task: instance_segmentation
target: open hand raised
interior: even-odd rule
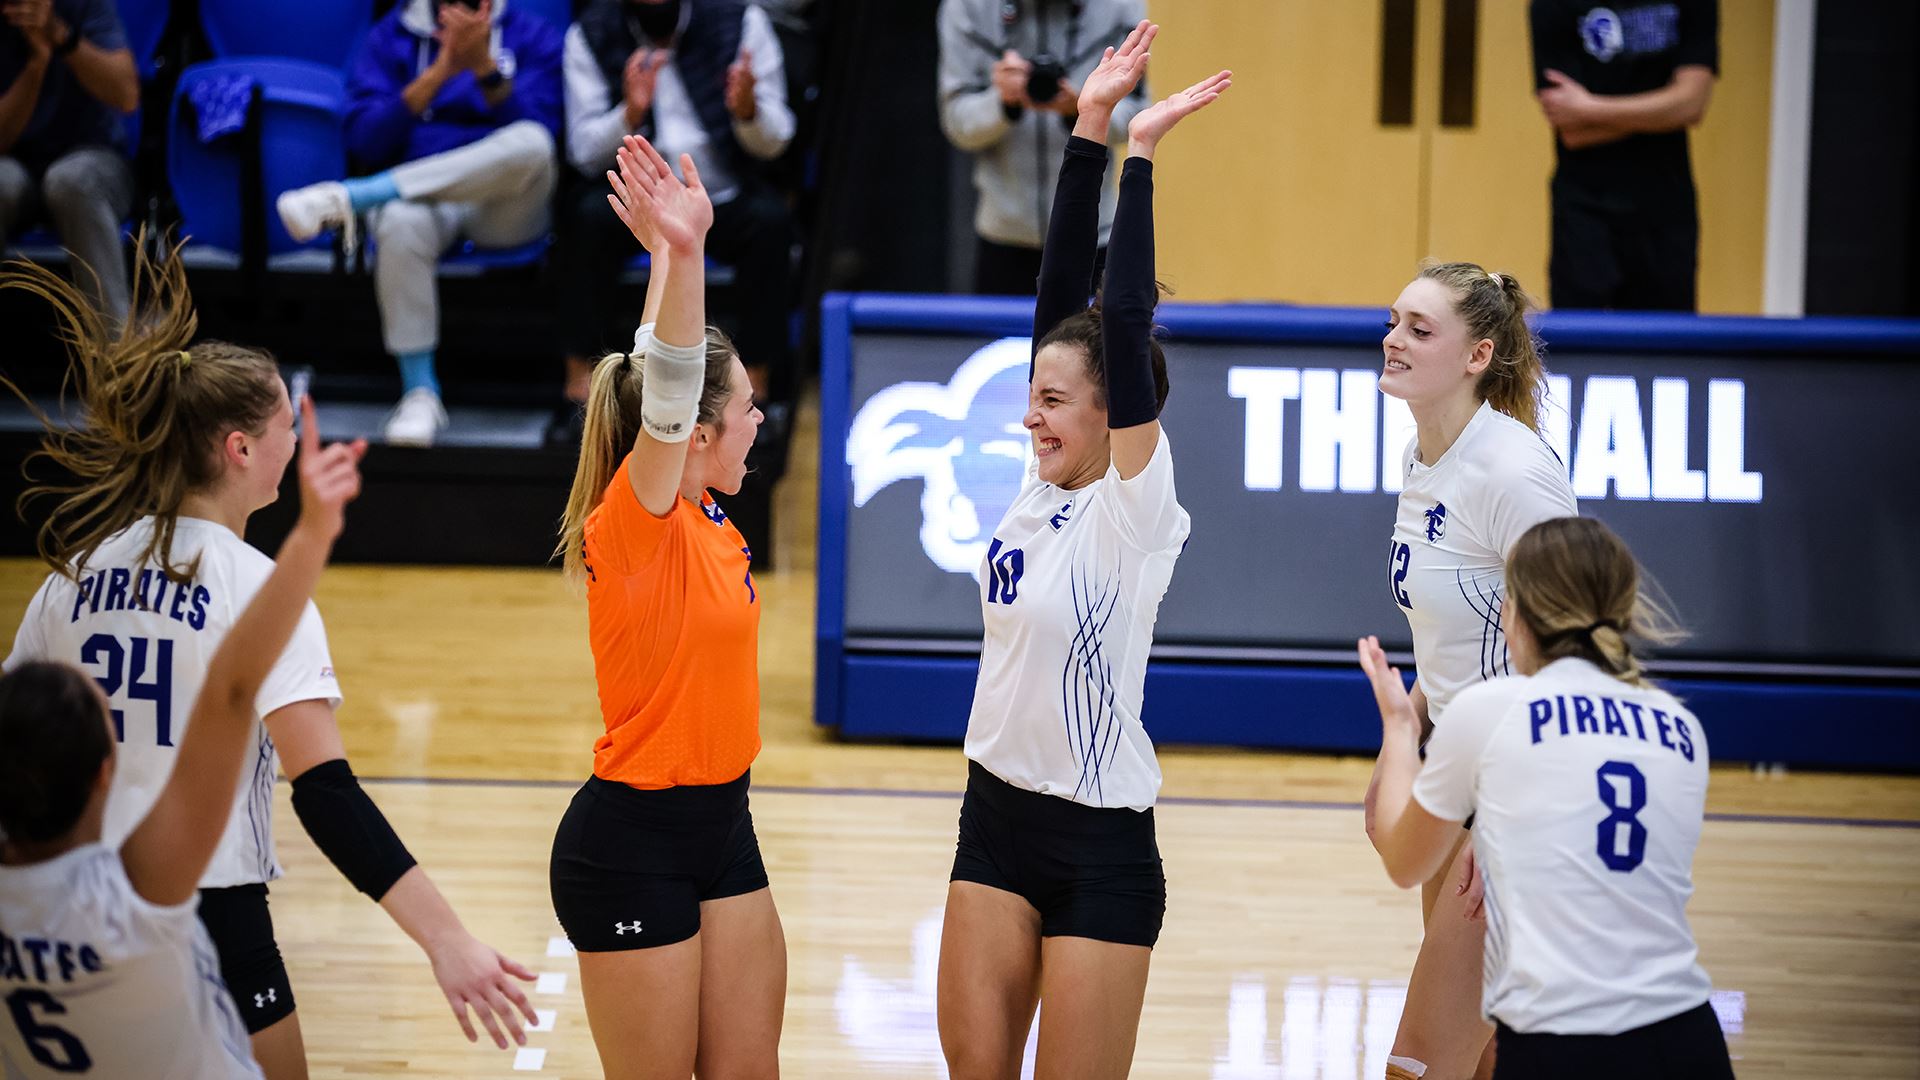
[[[713,207],[691,156],[683,154],[680,159],[685,182],[674,176],[663,157],[643,137],[628,135],[617,155],[620,171],[608,175],[614,189],[608,199],[618,217],[650,252],[657,254],[663,249],[678,252],[695,252],[703,248],[704,239],[713,222]]]
[[[1150,55],[1150,47],[1159,30],[1158,25],[1143,19],[1131,32],[1119,48],[1108,47],[1100,63],[1084,82],[1079,93],[1078,108],[1079,113],[1099,112],[1110,114],[1117,104],[1134,90],[1146,68]]]
[[[1135,116],[1128,127],[1129,152],[1137,156],[1150,156],[1157,144],[1179,121],[1217,100],[1231,85],[1231,71],[1223,70],[1148,107]]]

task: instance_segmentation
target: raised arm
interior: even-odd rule
[[[1370,682],[1383,723],[1382,745],[1365,801],[1366,829],[1393,882],[1404,889],[1426,881],[1441,870],[1458,835],[1458,822],[1437,818],[1412,797],[1415,780],[1420,773],[1418,716],[1397,668],[1391,667],[1376,638],[1368,637],[1357,643],[1360,663]]]
[[[666,516],[678,496],[687,447],[695,425],[705,368],[704,243],[714,212],[692,157],[681,155],[684,182],[676,178],[656,150],[644,138],[629,136],[619,155],[620,168],[611,200],[617,215],[638,235],[650,227],[669,258],[667,267],[654,269],[660,291],[653,336],[642,359],[642,425],[627,467],[629,481],[643,508],[656,516]],[[649,305],[654,304],[654,283],[649,284]]]
[[[1133,478],[1147,467],[1159,442],[1158,403],[1152,366],[1151,337],[1157,295],[1153,212],[1153,159],[1159,142],[1180,120],[1217,100],[1231,85],[1231,73],[1224,70],[1142,111],[1129,125],[1128,156],[1124,164],[1103,289],[1102,347],[1107,363],[1107,394],[1114,466],[1123,480]]]
[[[1093,290],[1093,273],[1097,252],[1101,185],[1108,160],[1107,133],[1113,110],[1138,84],[1159,27],[1143,19],[1118,49],[1110,48],[1082,86],[1075,125],[1067,143],[1044,242],[1035,309],[1033,336],[1036,354],[1039,341],[1065,319],[1086,309]]]
[[[123,846],[121,856],[134,889],[153,904],[180,904],[192,897],[231,813],[248,737],[255,722],[255,696],[295,630],[343,523],[344,505],[359,493],[358,463],[366,448],[364,440],[321,448],[311,400],[302,399],[303,429],[299,467],[302,496],[301,517],[281,548],[272,574],[228,633],[210,663],[171,776],[155,804]]]

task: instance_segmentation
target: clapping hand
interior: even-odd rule
[[[1398,669],[1390,665],[1376,637],[1369,636],[1357,642],[1359,662],[1370,681],[1383,724],[1383,740],[1396,732],[1407,734],[1417,743],[1420,727],[1412,702]]]
[[[743,48],[735,62],[727,69],[725,92],[726,105],[731,115],[740,122],[752,122],[757,114],[757,103],[755,97],[756,79],[752,66],[752,55],[750,50]]]
[[[656,91],[658,75],[670,57],[668,50],[643,47],[634,50],[623,68],[623,96],[626,124],[629,129],[636,128],[649,111]]]
[[[480,0],[479,7],[470,9],[460,4],[448,3],[440,5],[438,15],[439,30],[435,35],[441,46],[440,61],[452,72],[477,71],[490,63],[490,40],[492,24],[491,0]]]
[[[1101,62],[1087,78],[1078,94],[1077,111],[1081,114],[1110,114],[1120,101],[1135,89],[1146,68],[1152,44],[1160,28],[1149,20],[1142,20],[1129,34],[1120,47],[1106,49]]]
[[[1128,135],[1130,155],[1150,158],[1159,141],[1181,120],[1217,100],[1231,85],[1231,71],[1223,70],[1148,107],[1135,116],[1129,125]]]
[[[650,252],[658,253],[663,248],[676,254],[700,252],[713,220],[713,208],[693,159],[684,153],[680,160],[685,181],[676,178],[656,149],[644,138],[629,135],[619,154],[620,174],[609,174],[615,190],[608,198],[618,216]]]

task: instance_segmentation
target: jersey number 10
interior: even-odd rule
[[[118,701],[123,689],[127,701],[149,701],[153,704],[157,746],[173,747],[171,725],[173,641],[165,639],[131,638],[124,640],[103,632],[89,637],[81,646],[80,657],[83,664],[95,666],[94,679],[110,701]],[[115,706],[111,712],[118,741],[125,742],[124,710]]]

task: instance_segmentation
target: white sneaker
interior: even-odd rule
[[[448,425],[448,416],[437,394],[431,389],[419,387],[406,393],[387,418],[384,435],[386,444],[397,446],[430,447],[441,429]]]
[[[285,191],[276,199],[276,210],[290,238],[304,244],[328,229],[341,231],[343,241],[349,248],[353,247],[356,218],[345,186],[339,182],[327,181]]]

